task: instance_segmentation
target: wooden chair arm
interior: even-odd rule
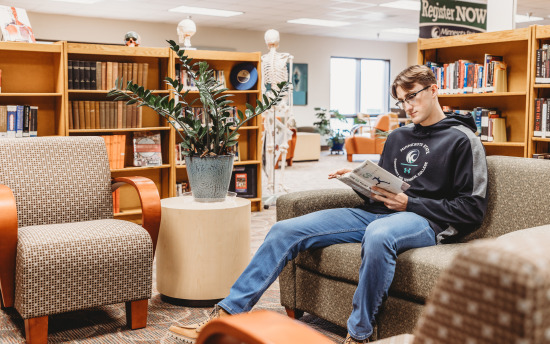
[[[15,289],[15,277],[16,255],[18,235],[18,222],[16,202],[15,198],[10,188],[4,185],[0,185],[0,289],[4,307],[13,307],[14,303]]]
[[[124,184],[128,184],[133,186],[136,189],[140,199],[142,211],[142,225],[150,235],[153,243],[153,254],[155,253],[161,218],[161,207],[160,198],[157,187],[153,181],[147,178],[140,176],[133,176],[131,177],[117,177],[112,179],[112,191],[114,191]]]
[[[200,334],[197,340],[197,344],[231,344],[235,343],[258,344],[300,344],[305,343],[328,344],[333,344],[333,341],[309,327],[299,322],[288,317],[271,311],[262,310],[221,318],[213,321],[206,325]]]

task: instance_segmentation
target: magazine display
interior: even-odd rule
[[[135,132],[133,138],[134,154],[133,165],[137,167],[156,166],[162,166],[161,143],[161,137],[159,133],[154,134],[147,132]]]
[[[370,198],[374,199],[371,194],[373,193],[381,195],[382,194],[371,189],[374,185],[375,186],[396,194],[406,191],[410,186],[410,185],[371,161],[367,160],[352,171],[337,177],[338,180],[349,186],[356,191]]]

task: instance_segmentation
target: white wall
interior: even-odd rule
[[[281,42],[278,51],[292,53],[295,63],[307,63],[309,75],[308,84],[308,106],[294,106],[294,112],[298,126],[311,125],[315,120],[313,107],[329,107],[330,56],[387,59],[391,61],[391,80],[409,64],[409,46],[405,43],[397,43],[333,38],[325,37],[287,34],[281,33]],[[36,37],[42,39],[105,43],[109,44],[122,43],[125,33],[131,30],[138,32],[142,40],[142,46],[159,47],[167,46],[166,39],[172,39],[177,41],[176,24],[116,20],[56,15],[29,12],[28,15]],[[263,31],[238,30],[208,27],[202,27],[197,21],[197,32],[192,39],[192,45],[201,48],[230,50],[250,52],[255,51],[267,52]]]

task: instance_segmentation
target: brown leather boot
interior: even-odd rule
[[[348,333],[343,343],[341,344],[360,344],[369,343],[369,339],[368,338],[363,340],[357,340],[351,337],[349,333]]]
[[[211,321],[223,317],[231,315],[228,313],[219,306],[215,304],[214,308],[208,317],[208,318],[201,322],[195,324],[178,326],[180,325],[174,325],[169,328],[169,334],[173,337],[177,339],[182,341],[187,344],[194,344],[204,326]]]

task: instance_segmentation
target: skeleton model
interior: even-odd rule
[[[284,81],[288,81],[290,85],[288,93],[278,105],[263,114],[264,125],[263,142],[265,160],[264,169],[267,175],[267,186],[269,194],[264,201],[264,205],[266,208],[274,202],[278,191],[289,191],[284,185],[284,176],[286,157],[288,150],[288,141],[291,137],[292,131],[288,128],[296,126],[292,111],[292,85],[288,70],[292,70],[293,60],[293,56],[287,53],[280,53],[276,51],[279,44],[279,33],[275,30],[268,30],[265,34],[265,41],[269,49],[269,53],[262,56],[262,63],[261,68],[263,84],[262,85],[262,93],[269,95],[272,89],[277,89],[277,84]],[[281,158],[281,167],[279,184],[275,184],[275,165],[280,156]],[[287,70],[287,62],[290,66]]]

